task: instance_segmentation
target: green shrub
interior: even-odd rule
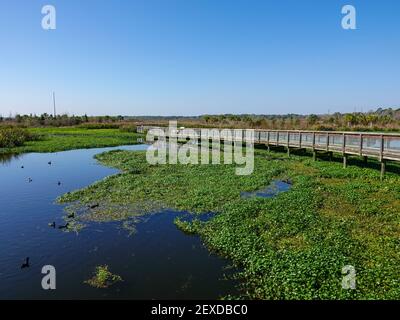
[[[29,141],[37,139],[35,135],[31,133],[27,130],[22,128],[16,127],[2,127],[4,128],[0,128],[0,147],[3,148],[10,148],[14,147],[21,146],[27,141]]]

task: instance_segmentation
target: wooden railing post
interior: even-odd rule
[[[329,133],[327,133],[327,135],[326,140],[327,138],[326,145],[326,151],[329,151]]]
[[[312,146],[312,150],[315,151],[315,139],[316,141],[315,136],[315,132],[313,132]]]
[[[359,153],[360,151],[360,156],[362,156],[363,142],[363,134],[360,134],[360,146]]]
[[[345,155],[346,147],[346,135],[347,134],[343,133],[342,142],[342,154]]]
[[[343,143],[342,147],[343,157],[343,168],[347,168],[347,157],[348,157],[346,153],[346,135],[344,132],[343,136],[343,140],[342,144]]]
[[[316,138],[315,137],[315,132],[313,132],[312,141],[312,147],[313,157],[313,161],[316,161],[316,157],[315,142]]]
[[[384,137],[385,136],[381,135],[381,140],[380,155],[381,169],[381,173],[380,177],[382,181],[383,180],[386,170],[386,163],[384,159]]]
[[[303,147],[302,146],[302,132],[299,132],[299,148]]]

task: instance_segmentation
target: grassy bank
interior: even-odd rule
[[[178,227],[190,232],[200,234],[209,248],[223,256],[230,258],[242,271],[238,275],[242,280],[244,297],[256,299],[400,299],[400,293],[400,214],[400,176],[389,173],[384,183],[380,182],[378,170],[353,166],[343,171],[341,163],[319,161],[314,162],[308,157],[293,156],[289,159],[281,153],[270,153],[260,150],[256,152],[254,173],[249,176],[235,176],[234,165],[164,165],[152,166],[147,163],[143,152],[115,151],[98,155],[97,159],[104,164],[122,169],[122,173],[105,179],[85,189],[63,195],[60,202],[78,202],[87,208],[87,204],[98,203],[99,207],[93,210],[92,218],[100,220],[117,219],[155,209],[149,203],[156,204],[157,210],[164,207],[195,212],[218,212],[216,217],[207,222],[196,221],[191,224],[177,222]],[[289,179],[294,182],[292,189],[273,198],[240,198],[240,192],[261,189],[274,179]],[[342,268],[347,265],[355,266],[357,290],[342,290]],[[115,205],[129,209],[123,214],[118,210],[109,210]]]
[[[137,143],[138,134],[118,129],[94,129],[71,127],[65,128],[31,128],[26,130],[36,138],[32,141],[25,141],[20,145],[13,147],[4,147],[0,148],[0,153],[15,153],[38,152],[52,152],[69,150],[73,149],[92,148],[113,146],[135,144]]]

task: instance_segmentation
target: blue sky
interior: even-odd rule
[[[361,1],[315,0],[246,1],[238,0],[84,0],[0,0],[0,114],[52,112],[51,92],[56,90],[58,111],[73,114],[104,115],[187,115],[233,113],[280,114],[285,113],[315,113],[365,111],[378,107],[400,107],[400,1],[380,0]],[[55,5],[57,12],[57,30],[45,31],[41,28],[41,7],[47,4]],[[341,7],[351,3],[357,10],[357,30],[342,30],[341,25]]]

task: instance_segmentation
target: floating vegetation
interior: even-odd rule
[[[196,234],[201,226],[202,222],[198,220],[194,220],[190,222],[188,221],[184,221],[182,218],[178,217],[174,219],[174,223],[179,229],[187,234]]]
[[[94,275],[91,279],[84,281],[84,283],[88,284],[93,287],[98,288],[107,288],[117,282],[123,281],[121,277],[112,273],[109,271],[109,267],[106,265],[101,265],[96,267]]]
[[[68,221],[65,228],[63,228],[61,229],[65,232],[72,232],[79,233],[86,225],[78,221],[74,221],[76,220],[72,221]]]
[[[138,219],[129,219],[131,220],[127,220],[122,223],[122,228],[128,231],[129,236],[131,236],[137,233],[136,224],[140,222]]]
[[[241,270],[236,276],[242,280],[244,298],[253,299],[398,299],[400,295],[400,270],[398,266],[400,259],[400,177],[388,172],[383,185],[380,179],[380,173],[374,169],[349,166],[345,171],[341,163],[313,161],[309,158],[294,155],[278,161],[269,161],[282,158],[282,154],[256,150],[254,172],[249,176],[236,176],[234,165],[148,165],[145,152],[118,151],[100,154],[96,157],[102,164],[119,168],[122,172],[83,189],[65,195],[59,199],[61,203],[78,204],[76,218],[100,221],[126,220],[166,208],[195,213],[214,212],[218,214],[204,221],[195,215],[193,219],[182,217],[174,223],[183,231],[200,236],[209,249],[229,259]],[[243,198],[243,193],[253,194],[276,180],[286,184],[287,192],[281,192],[275,196]],[[357,290],[343,290],[341,286],[342,268],[347,265],[355,266],[357,274]],[[100,205],[93,209],[87,207],[96,203]]]
[[[104,202],[100,202],[95,205],[89,205],[81,201],[77,201],[67,206],[64,210],[67,212],[67,216],[73,216],[75,220],[84,221],[99,222],[122,221],[133,217],[142,216],[142,215],[163,210],[165,208],[160,203],[149,201],[144,201],[140,203],[130,204],[123,204]]]

